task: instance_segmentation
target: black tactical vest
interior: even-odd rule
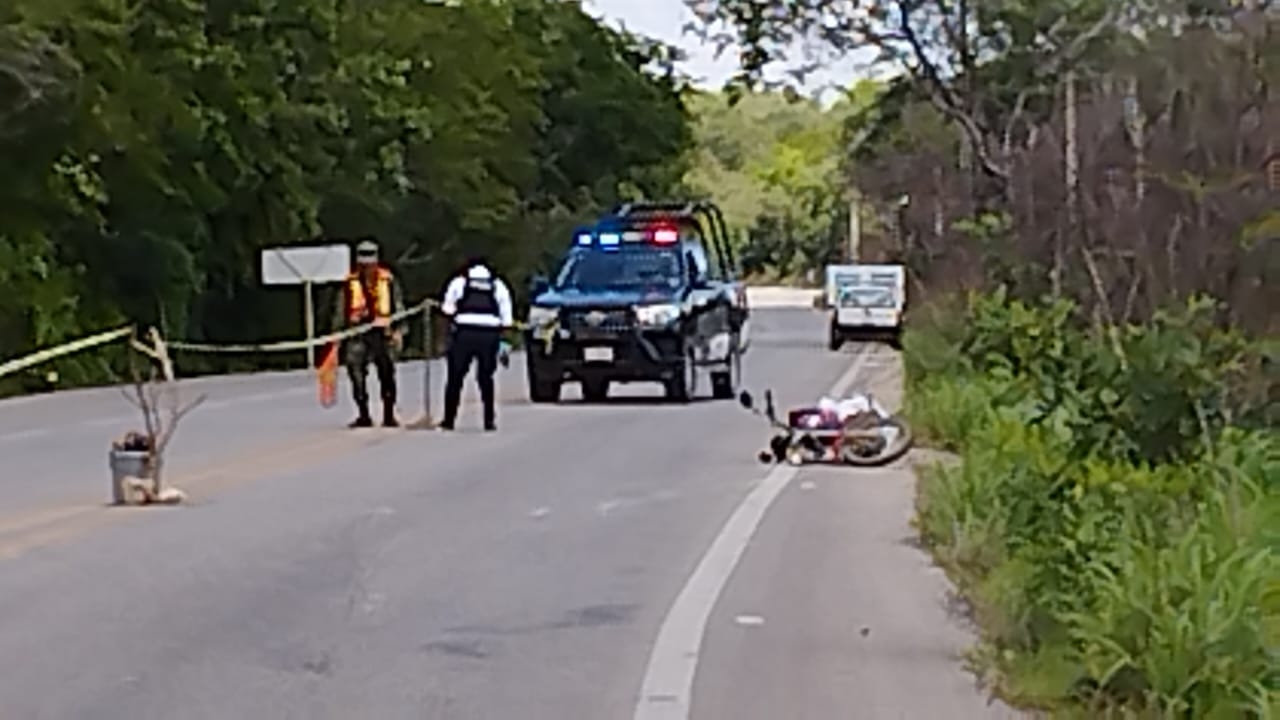
[[[456,307],[457,315],[470,314],[499,317],[500,313],[495,291],[495,284],[493,279],[476,279],[467,277],[464,292]]]

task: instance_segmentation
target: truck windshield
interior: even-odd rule
[[[566,258],[556,278],[555,286],[556,290],[575,290],[584,291],[662,287],[676,289],[682,285],[682,263],[678,248],[637,243],[608,250],[594,247],[575,247]]]
[[[894,291],[889,288],[862,285],[842,287],[839,292],[839,303],[841,307],[862,307],[881,308],[892,307],[896,305]]]

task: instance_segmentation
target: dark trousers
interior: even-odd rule
[[[352,383],[354,399],[362,417],[369,414],[368,365],[372,362],[375,368],[385,411],[389,411],[396,404],[397,392],[395,368],[388,337],[385,330],[375,328],[363,334],[347,341],[346,356],[347,369]]]
[[[456,326],[452,331],[447,356],[447,376],[443,424],[450,427],[454,424],[460,403],[463,384],[474,360],[477,365],[477,384],[482,398],[484,423],[487,428],[493,426],[496,421],[494,377],[496,370],[501,339],[501,331],[497,328],[469,326]]]

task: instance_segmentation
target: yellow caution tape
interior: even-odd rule
[[[542,328],[542,331],[538,338],[544,345],[544,351],[547,355],[551,353],[555,337],[561,328],[558,319]]]
[[[309,340],[282,341],[269,343],[224,345],[171,341],[166,343],[169,348],[189,352],[238,354],[270,352],[283,352],[304,350],[310,347],[320,347],[331,343],[360,335],[379,326],[375,323],[367,323],[362,325]],[[413,307],[394,314],[390,321],[394,323],[422,312],[435,301],[427,300]]]
[[[169,341],[165,343],[169,349],[199,353],[246,354],[272,352],[284,352],[304,350],[310,347],[318,347],[360,335],[378,326],[374,323],[367,323],[359,326],[312,339],[250,344],[221,344]],[[0,378],[54,359],[113,342],[127,337],[133,332],[133,327],[122,327],[50,348],[0,364]],[[441,303],[432,299],[427,299],[414,306],[393,315],[390,322],[397,322],[416,315],[431,307],[438,307]],[[559,328],[558,321],[546,326],[532,329],[540,330],[538,337],[549,349]],[[513,324],[516,330],[524,330],[532,328],[527,323],[517,322]]]
[[[330,343],[358,336],[379,326],[375,323],[367,323],[362,325],[308,340],[297,340],[252,344],[217,344],[170,341],[165,344],[171,349],[199,353],[242,354],[301,351],[311,347],[320,347]],[[440,302],[433,299],[427,299],[414,306],[393,315],[390,322],[394,323],[422,312],[428,308],[440,306]],[[546,332],[540,339],[549,347],[559,327],[557,323],[542,329]],[[515,322],[512,327],[517,330],[528,330],[530,326],[522,322]]]
[[[0,364],[0,378],[48,361],[84,350],[109,343],[127,337],[132,331],[132,327],[124,327],[119,329],[105,332],[44,350]]]

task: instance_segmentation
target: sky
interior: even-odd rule
[[[585,10],[613,25],[624,24],[629,30],[661,40],[684,49],[690,58],[680,69],[693,78],[699,87],[716,88],[721,86],[737,69],[736,51],[731,47],[717,60],[714,46],[702,44],[698,38],[683,34],[682,28],[694,19],[682,0],[584,0]],[[864,74],[857,71],[852,62],[845,62],[816,73],[806,81],[805,89],[813,91],[832,83],[847,87]],[[778,72],[770,72],[769,77],[778,77]]]

